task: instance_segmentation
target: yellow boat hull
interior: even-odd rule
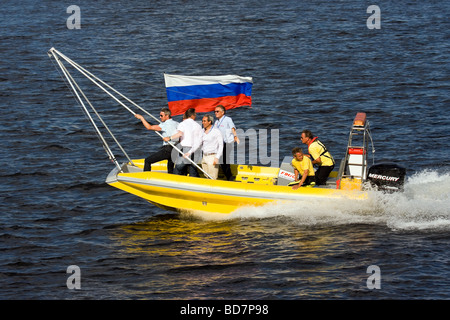
[[[214,213],[228,214],[242,207],[257,207],[272,203],[282,203],[321,198],[351,198],[357,200],[368,198],[365,192],[352,190],[353,191],[328,188],[309,188],[303,187],[293,191],[291,187],[274,185],[273,181],[279,169],[253,166],[239,166],[233,167],[238,181],[215,180],[170,174],[161,171],[165,169],[165,163],[159,163],[152,167],[152,172],[142,172],[143,160],[134,160],[135,166],[126,165],[122,166],[124,173],[115,168],[108,176],[106,182],[112,186],[142,198],[158,206],[168,210],[205,212]]]

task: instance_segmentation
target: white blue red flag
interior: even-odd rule
[[[217,105],[223,105],[227,110],[243,106],[251,106],[251,93],[253,82],[252,77],[243,77],[235,75],[211,76],[191,76],[164,74],[168,103],[173,116],[183,114],[188,108],[195,108],[197,112],[209,112],[214,110]]]

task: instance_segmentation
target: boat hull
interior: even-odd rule
[[[144,172],[139,168],[125,165],[123,174],[117,169],[112,170],[105,181],[112,186],[142,198],[158,206],[168,210],[183,211],[194,211],[229,214],[240,208],[264,206],[270,203],[284,203],[322,198],[348,198],[360,200],[367,198],[366,192],[356,191],[350,191],[327,188],[300,188],[293,191],[291,187],[268,184],[260,184],[208,179],[177,175],[154,171]]]

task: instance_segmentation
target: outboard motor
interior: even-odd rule
[[[406,173],[406,169],[396,164],[383,163],[381,164],[374,165],[369,168],[367,176],[367,181],[369,181],[371,186],[381,191],[388,192],[404,191],[403,190]]]

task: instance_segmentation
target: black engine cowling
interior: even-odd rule
[[[403,191],[406,173],[406,169],[396,164],[383,163],[381,164],[373,165],[368,169],[367,179],[370,183],[371,187],[375,188],[382,191],[389,192]]]

